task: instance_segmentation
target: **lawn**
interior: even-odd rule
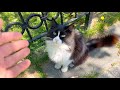
[[[48,61],[49,59],[45,49],[45,45],[44,38],[42,38],[34,42],[30,43],[29,49],[30,47],[31,52],[29,56],[26,58],[30,59],[32,64],[31,64],[30,68],[29,68],[24,72],[19,75],[18,78],[35,77],[36,78],[45,78],[46,76],[46,75],[42,70],[41,65],[42,65]],[[88,28],[88,30],[84,30],[81,28],[84,23],[83,23],[85,18],[83,16],[75,26],[85,37],[89,38],[94,35],[100,33],[102,33],[105,29],[106,28],[110,26],[117,21],[119,21],[120,19],[120,12],[96,12],[98,20],[92,28]],[[21,22],[19,17],[18,16],[17,12],[0,12],[0,19],[1,17],[4,21],[4,25],[3,30],[5,29],[6,25],[7,25],[12,22],[20,21]],[[31,31],[33,37],[42,33],[46,31],[45,26],[43,25],[39,28],[34,30],[30,30],[30,33]],[[33,26],[39,23],[40,22],[39,18],[34,18],[29,22],[31,22],[30,25],[34,25]],[[22,12],[23,17],[24,15],[24,19],[25,19],[32,13],[42,14],[39,12]],[[21,28],[17,26],[12,26],[14,27],[11,27],[10,31],[16,31],[21,32]],[[65,14],[64,17],[64,22],[70,19],[71,18],[73,17],[68,14]],[[91,77],[91,78],[98,75],[99,74],[94,73],[93,72],[91,76],[90,74],[87,76],[82,76],[85,77]],[[23,39],[28,40],[29,38],[26,32],[23,35]],[[48,16],[49,18],[50,16],[50,18],[56,14],[56,12],[51,12]],[[60,21],[60,19],[57,19],[58,24]],[[50,26],[50,22],[48,22],[48,26]]]

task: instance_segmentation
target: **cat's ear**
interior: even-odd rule
[[[74,28],[74,24],[71,24],[67,26],[66,25],[65,29],[68,30],[72,31]]]
[[[51,25],[51,27],[55,27],[59,24],[54,20],[56,19],[52,18]]]
[[[72,24],[68,26],[68,28],[71,32],[74,28],[74,24]]]
[[[67,33],[71,33],[74,29],[74,24],[71,24],[65,27],[65,32]]]

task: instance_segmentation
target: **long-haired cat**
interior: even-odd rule
[[[82,64],[86,59],[90,51],[95,50],[93,49],[101,47],[106,46],[111,46],[117,43],[118,41],[118,36],[116,35],[109,35],[105,37],[96,39],[88,40],[90,41],[86,42],[85,41],[82,35],[79,31],[74,28],[74,25],[71,25],[67,26],[58,24],[53,18],[52,20],[52,24],[50,29],[47,35],[48,39],[46,41],[46,47],[48,54],[49,57],[51,61],[53,61],[55,64],[55,68],[57,69],[61,69],[62,72],[67,72],[69,66],[76,66]]]

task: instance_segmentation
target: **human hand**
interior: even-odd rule
[[[27,60],[23,60],[25,57],[29,55],[30,51],[30,49],[28,47],[29,44],[27,40],[21,40],[22,36],[22,34],[17,32],[0,32],[0,78],[13,78],[17,77],[20,73],[27,69],[30,65],[30,60],[26,59]],[[0,18],[0,29],[1,31],[3,24],[3,22]],[[24,61],[21,61],[22,60]],[[20,61],[22,62],[19,62]]]

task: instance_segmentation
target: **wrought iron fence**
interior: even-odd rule
[[[34,41],[40,39],[40,38],[45,36],[49,30],[49,28],[47,22],[47,21],[51,21],[52,19],[49,18],[48,15],[49,12],[41,12],[41,14],[30,14],[25,20],[21,12],[17,12],[21,20],[21,22],[14,22],[7,25],[5,29],[5,32],[9,31],[10,28],[14,25],[19,25],[22,29],[21,33],[24,34],[25,30],[26,31],[30,39],[29,40],[28,39],[29,43]],[[80,12],[82,13],[74,12],[57,12],[57,13],[53,18],[55,19],[60,18],[61,25],[62,24],[63,24],[67,25],[71,23],[76,23],[74,22],[79,21],[80,18],[84,16],[85,16],[85,27],[84,25],[85,29],[87,29],[89,21],[90,12]],[[36,29],[40,28],[44,23],[46,30],[46,32],[42,33],[41,32],[38,36],[32,37],[32,33],[30,33],[29,29]],[[38,17],[41,21],[38,25],[34,26],[32,26],[29,24],[30,20],[34,17]],[[74,17],[66,22],[64,22],[63,17],[64,17],[64,13],[66,14],[70,14],[74,13]]]

